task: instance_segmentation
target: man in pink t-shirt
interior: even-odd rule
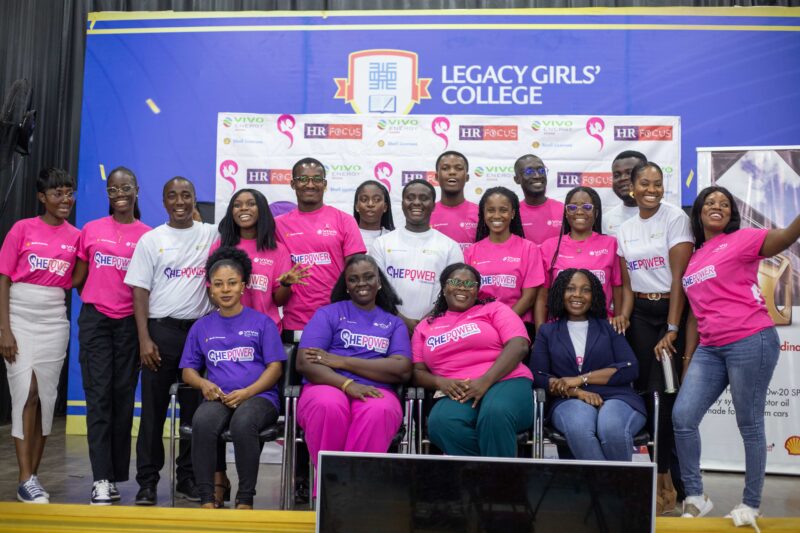
[[[457,242],[463,250],[475,242],[478,218],[478,205],[466,200],[464,194],[465,185],[469,178],[469,164],[465,155],[455,151],[448,151],[441,154],[436,160],[436,173],[442,195],[440,202],[436,203],[430,222],[430,226]]]
[[[520,201],[520,214],[526,239],[530,240],[540,245],[549,238],[559,236],[564,212],[564,203],[546,197],[548,170],[540,158],[532,154],[526,154],[517,159],[514,166],[515,173],[514,182],[521,186],[525,201]]]
[[[295,332],[303,329],[315,311],[322,306],[330,303],[331,291],[342,270],[347,257],[357,253],[365,253],[366,249],[357,224],[353,217],[333,207],[324,205],[323,198],[327,183],[323,164],[314,158],[303,158],[294,165],[291,187],[296,192],[298,208],[276,218],[277,239],[288,248],[293,263],[313,266],[309,269],[310,277],[306,278],[307,285],[296,285],[292,287],[294,294],[284,307],[283,328],[284,341],[293,342],[297,336]]]

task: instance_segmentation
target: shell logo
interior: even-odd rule
[[[789,455],[800,455],[800,436],[795,435],[788,438],[785,443],[784,447],[787,451]]]

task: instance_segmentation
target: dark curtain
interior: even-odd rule
[[[38,112],[36,133],[31,155],[24,160],[16,158],[16,162],[21,165],[7,204],[0,216],[0,240],[16,220],[38,214],[34,182],[38,169],[50,166],[66,168],[73,176],[77,176],[85,37],[84,32],[88,13],[104,11],[189,11],[292,10],[463,9],[547,7],[551,8],[655,6],[664,7],[665,3],[642,0],[436,0],[423,1],[403,0],[57,0],[1,0],[0,6],[0,94],[4,97],[14,80],[27,77],[33,88],[33,106]],[[711,0],[678,0],[668,3],[673,6],[799,6],[800,0],[747,1]],[[4,365],[0,365],[0,423],[7,422],[11,416]],[[9,188],[11,176],[10,168],[0,169],[0,205]],[[57,412],[63,414],[65,410],[65,366]]]

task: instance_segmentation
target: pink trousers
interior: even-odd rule
[[[386,453],[402,421],[402,408],[399,400],[392,390],[382,389],[383,398],[369,398],[365,401],[351,398],[337,388],[327,385],[305,384],[301,393],[298,404],[298,423],[304,429],[306,442],[312,462],[316,469],[318,451],[344,451]],[[314,486],[314,496],[316,496],[316,486]]]

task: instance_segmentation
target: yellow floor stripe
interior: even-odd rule
[[[149,34],[164,33],[210,33],[233,32],[282,32],[305,31],[315,32],[334,31],[387,31],[400,29],[405,30],[451,30],[455,31],[472,30],[535,30],[539,31],[568,30],[601,31],[628,31],[635,30],[658,31],[743,31],[796,32],[800,31],[800,26],[768,25],[698,25],[676,24],[507,24],[404,24],[400,25],[384,24],[322,25],[282,25],[211,26],[123,28],[87,30],[87,35]]]

